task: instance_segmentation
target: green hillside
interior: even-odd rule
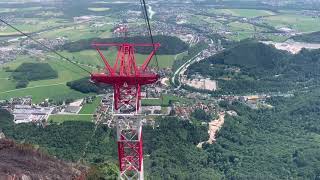
[[[267,101],[275,108],[262,110],[253,110],[237,102],[230,104],[226,103],[220,104],[223,109],[237,111],[238,117],[226,116],[225,123],[217,138],[217,142],[212,145],[204,144],[203,149],[195,147],[198,143],[207,139],[207,127],[193,124],[173,118],[158,119],[156,128],[146,126],[143,130],[144,137],[145,171],[146,179],[188,179],[192,180],[233,179],[314,179],[320,178],[320,140],[319,107],[320,103],[319,88],[306,93],[302,93],[293,98],[273,98]],[[0,127],[7,136],[21,142],[36,144],[50,153],[60,158],[76,162],[81,156],[86,142],[90,141],[84,160],[90,164],[97,165],[106,163],[117,164],[116,157],[115,131],[104,126],[99,127],[94,137],[90,140],[95,125],[89,122],[65,122],[59,125],[53,124],[43,129],[30,124],[13,125],[10,115],[4,111],[0,111]]]
[[[320,50],[303,50],[298,54],[294,55],[278,50],[273,47],[258,42],[250,41],[241,42],[237,45],[217,55],[210,57],[203,61],[194,64],[189,67],[187,74],[190,77],[197,74],[217,80],[219,84],[220,92],[223,93],[236,93],[236,94],[260,92],[285,92],[300,89],[311,86],[315,86],[319,83],[320,73],[320,56],[319,58]]]
[[[286,56],[286,53],[285,53],[265,44],[253,41],[244,41],[246,42],[241,42],[239,43],[234,47],[219,54],[215,56],[213,56],[207,59],[207,61],[214,63],[219,63],[231,65],[237,65],[242,67],[253,68],[262,68],[266,69],[274,68],[276,63],[277,62],[282,59]]]

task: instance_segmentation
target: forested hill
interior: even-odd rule
[[[253,41],[246,41],[239,43],[233,47],[215,56],[209,57],[206,61],[213,63],[218,63],[232,65],[237,65],[242,67],[253,68],[257,68],[270,69],[275,67],[276,63],[287,57],[289,54],[283,51],[280,51],[273,47],[259,42]]]
[[[219,133],[216,143],[212,145],[204,144],[203,149],[196,148],[197,143],[207,139],[207,126],[202,126],[172,118],[158,119],[156,128],[145,126],[143,130],[144,137],[145,171],[146,179],[175,179],[198,180],[233,179],[313,179],[318,180],[320,176],[320,120],[320,98],[318,90],[300,94],[292,98],[278,98],[270,99],[268,103],[274,105],[273,109],[252,110],[238,102],[231,104],[221,102],[220,106],[228,110],[235,110],[239,116],[234,117],[226,116],[225,124]],[[42,128],[29,124],[22,124],[14,125],[8,112],[0,110],[0,127],[7,136],[16,140],[38,145],[57,157],[77,162],[82,155],[83,149],[87,141],[91,139],[84,159],[89,163],[96,165],[100,174],[94,174],[109,179],[116,179],[118,171],[117,169],[115,131],[100,125],[93,138],[91,138],[94,127],[94,123],[78,122],[65,122],[59,125],[55,124]]]
[[[233,47],[221,53],[194,64],[189,67],[187,73],[189,77],[193,75],[199,74],[212,79],[218,80],[220,90],[224,93],[254,93],[259,92],[264,93],[281,91],[282,92],[299,89],[320,84],[320,50],[309,50],[303,49],[299,54],[293,55],[286,52],[278,50],[272,46],[266,45],[262,43],[253,41],[246,41],[239,43]]]
[[[65,44],[62,48],[63,50],[67,50],[71,52],[79,51],[89,49],[93,49],[92,44],[93,42],[100,43],[125,43],[123,42],[132,43],[149,43],[151,42],[150,37],[142,36],[135,36],[137,37],[117,38],[97,38],[85,39]],[[180,53],[185,51],[188,50],[189,46],[184,42],[178,38],[177,37],[167,36],[157,35],[159,36],[154,36],[154,42],[159,44],[160,42],[161,46],[157,52],[157,54],[163,54],[172,55]],[[154,47],[137,47],[136,50],[137,53],[146,54],[150,54],[153,48]]]
[[[226,117],[224,126],[219,133],[216,144],[212,145],[207,145],[204,149],[209,153],[208,162],[209,165],[224,172],[226,179],[309,179],[318,180],[320,177],[320,125],[319,121],[320,117],[320,111],[319,107],[320,103],[319,89],[311,92],[300,94],[293,98],[281,98],[279,97],[268,100],[275,107],[270,110],[253,110],[239,103],[230,104],[226,103],[224,108],[234,110],[238,113],[239,117]]]
[[[291,39],[292,39],[299,42],[315,43],[320,43],[320,31],[316,32],[314,32],[307,34],[303,34],[291,37]]]

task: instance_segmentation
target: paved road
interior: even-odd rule
[[[174,84],[175,85],[176,85],[175,80],[175,79],[177,76],[178,74],[178,80],[179,86],[175,89],[179,89],[181,87],[180,76],[182,74],[186,71],[184,70],[187,70],[188,67],[195,62],[204,50],[200,52],[196,55],[190,59],[179,68],[176,70],[171,80]]]
[[[17,89],[7,91],[1,92],[0,93],[1,94],[12,92],[23,90],[30,89],[39,88],[43,87],[47,87],[61,85],[65,85],[66,83],[65,81],[64,83],[60,83],[48,85],[42,85],[30,87]]]

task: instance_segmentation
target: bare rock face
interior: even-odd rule
[[[24,175],[22,175],[21,179],[24,180],[32,180],[30,176]]]
[[[87,169],[84,167],[75,167],[72,165],[57,159],[51,157],[39,151],[34,149],[33,146],[24,144],[17,144],[10,140],[1,137],[0,142],[0,180],[35,180],[39,179],[44,180],[54,180],[58,179],[73,180],[71,179],[80,180],[85,179]]]
[[[0,139],[4,139],[5,138],[5,134],[4,133],[0,131]]]

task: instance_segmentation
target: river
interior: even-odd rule
[[[148,5],[147,4],[148,8],[149,18],[152,19],[156,12],[154,10],[153,12],[152,6]]]

